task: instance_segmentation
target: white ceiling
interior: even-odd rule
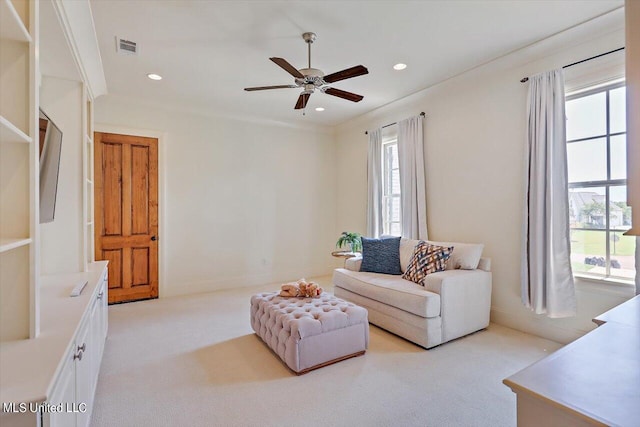
[[[436,1],[149,1],[91,0],[91,4],[109,92],[160,104],[233,116],[243,116],[301,124],[335,125],[575,25],[622,6],[624,0]],[[300,89],[288,89],[254,92],[244,92],[243,87],[294,83],[292,78],[267,58],[274,56],[282,57],[298,68],[306,67],[306,46],[300,35],[306,31],[313,31],[319,36],[312,48],[312,66],[329,73],[360,64],[370,69],[367,75],[335,83],[334,87],[364,95],[364,101],[353,103],[321,93],[312,94],[305,116],[293,109]],[[137,41],[140,49],[139,56],[121,56],[115,52],[115,36]],[[391,69],[396,62],[408,63],[408,68],[400,72]],[[165,77],[159,83],[145,77],[149,73],[157,73]],[[321,113],[313,110],[319,106],[327,108]]]

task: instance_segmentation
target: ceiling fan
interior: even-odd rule
[[[284,59],[277,57],[272,57],[269,59],[293,76],[295,84],[253,87],[245,88],[244,91],[253,91],[288,88],[302,88],[303,90],[299,96],[294,109],[304,109],[309,101],[310,96],[317,89],[324,93],[354,102],[358,102],[362,100],[364,96],[331,87],[326,85],[339,81],[363,75],[368,74],[367,68],[361,65],[356,66],[326,75],[319,69],[311,68],[311,45],[316,39],[316,34],[312,32],[306,32],[301,35],[308,46],[308,68],[297,69]]]

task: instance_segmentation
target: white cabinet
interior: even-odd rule
[[[66,409],[66,405],[70,402],[75,402],[75,366],[76,354],[75,345],[68,352],[65,357],[64,364],[50,398],[49,403],[57,407],[61,405]],[[76,413],[64,410],[63,411],[49,414],[48,420],[46,416],[44,426],[59,427],[67,426],[71,427],[76,425]]]
[[[87,426],[89,422],[90,413],[93,402],[92,384],[93,380],[92,363],[92,359],[96,359],[97,350],[96,345],[98,338],[93,336],[92,325],[98,320],[94,318],[89,318],[89,322],[85,323],[80,330],[75,342],[76,353],[75,366],[75,398],[73,402],[78,408],[76,419],[76,427]]]
[[[86,316],[81,325],[74,339],[70,350],[65,358],[63,367],[56,381],[48,403],[55,405],[63,405],[63,411],[44,414],[44,427],[85,427],[89,425],[106,336],[108,322],[107,305],[107,273],[106,268],[94,293]]]
[[[95,329],[94,334],[96,336],[101,336],[106,337],[108,330],[108,271],[105,270],[102,281],[100,285],[97,293],[95,306],[96,312],[95,317],[96,315],[97,320],[94,324]],[[99,349],[98,353],[101,357],[97,362],[98,366],[101,362],[101,358],[104,350],[105,340],[103,339],[98,342]],[[97,375],[95,379],[97,382]]]

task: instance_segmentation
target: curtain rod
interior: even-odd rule
[[[616,49],[588,58],[569,64],[562,67],[563,69],[567,68],[595,59],[617,52],[621,51],[625,49],[625,47],[621,47],[621,48]],[[520,80],[521,83],[526,83],[529,79],[529,77],[525,77]]]
[[[381,127],[381,129],[384,128],[397,124],[397,122],[393,122],[393,123],[388,124]],[[424,117],[426,116],[425,112],[422,112],[418,115]],[[368,131],[365,131],[365,134],[368,135]]]

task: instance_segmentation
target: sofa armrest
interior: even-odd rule
[[[489,272],[491,271],[491,258],[483,257],[481,257],[477,268],[484,271]]]
[[[360,271],[360,269],[362,261],[362,256],[363,255],[359,254],[354,257],[348,258],[345,261],[345,263],[344,268],[351,271]]]
[[[489,322],[491,303],[492,273],[477,269],[475,270],[447,270],[427,275],[424,281],[425,289],[440,295],[443,342],[487,327]]]

